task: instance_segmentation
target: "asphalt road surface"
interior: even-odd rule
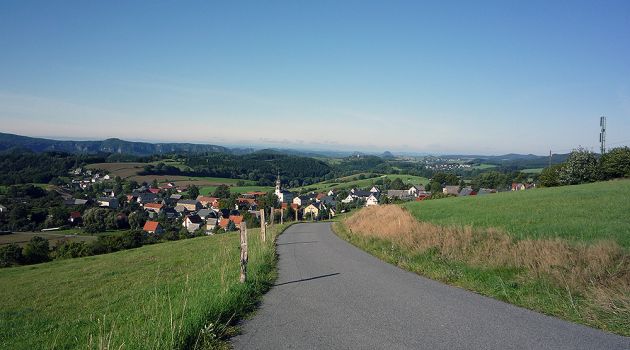
[[[547,316],[418,276],[381,261],[343,241],[333,234],[328,223],[294,225],[278,238],[279,276],[275,286],[265,296],[261,307],[251,320],[245,321],[242,326],[243,333],[232,340],[235,349],[608,349],[630,349],[630,338],[615,335]]]

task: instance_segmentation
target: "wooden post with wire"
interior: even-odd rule
[[[240,227],[240,270],[241,268],[240,277],[240,283],[245,283],[247,279],[247,274],[248,252],[248,247],[247,228],[245,222],[241,222]]]
[[[274,209],[275,208],[271,207],[270,212],[270,226],[273,226],[275,217],[274,216]]]
[[[280,211],[280,223],[282,226],[283,222],[283,208],[281,208]]]
[[[260,215],[261,215],[260,219],[261,229],[261,239],[264,243],[266,240],[266,229],[265,212],[264,208],[260,210]]]

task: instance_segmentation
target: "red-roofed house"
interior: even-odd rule
[[[143,230],[149,233],[153,233],[160,234],[164,233],[164,231],[159,222],[153,221],[146,221]]]
[[[144,203],[144,208],[146,211],[150,211],[154,212],[158,214],[163,210],[164,206],[163,204],[159,203],[146,203],[145,205]]]
[[[212,207],[217,208],[219,205],[219,199],[215,197],[201,196],[201,195],[197,197],[197,201],[198,201],[205,207]]]
[[[162,189],[156,188],[149,188],[149,192],[154,194],[158,194],[161,190]]]
[[[78,211],[73,211],[72,213],[71,211],[68,221],[73,224],[77,224],[81,222],[82,221],[82,217],[80,212]]]

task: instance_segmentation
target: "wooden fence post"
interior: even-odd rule
[[[241,270],[240,277],[240,283],[245,283],[247,278],[248,249],[247,228],[245,222],[241,222],[240,227],[240,245],[241,249],[240,260],[240,266]]]
[[[280,211],[280,223],[282,226],[283,222],[283,208],[281,208]]]
[[[274,222],[274,210],[273,206],[270,210],[270,226],[273,226]]]
[[[266,229],[265,212],[264,208],[260,210],[261,219],[260,217],[261,229],[261,239],[264,243],[266,240]]]
[[[298,219],[298,214],[299,208],[296,208],[295,211],[295,220],[297,223]]]

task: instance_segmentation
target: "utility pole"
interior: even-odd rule
[[[606,149],[606,144],[605,146],[606,138],[606,116],[601,116],[600,119],[600,125],[601,129],[600,134],[600,151],[602,155],[605,153]]]

